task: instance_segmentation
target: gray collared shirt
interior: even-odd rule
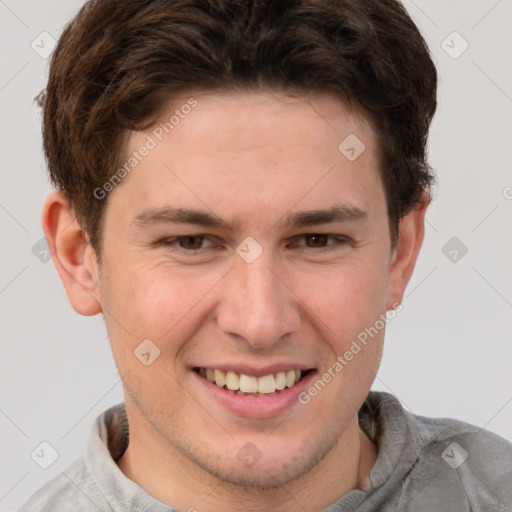
[[[406,412],[396,398],[384,392],[370,392],[359,413],[359,424],[378,446],[378,458],[370,474],[371,487],[367,490],[352,490],[328,507],[325,512],[357,511],[362,512],[434,511],[439,512],[484,512],[495,511],[512,512],[512,444],[497,435],[457,420],[425,418]],[[128,443],[128,425],[124,404],[118,404],[103,413],[94,423],[84,456],[75,461],[71,466],[44,486],[21,508],[19,512],[127,512],[170,512],[175,510],[155,499],[123,474],[115,462],[120,458]]]

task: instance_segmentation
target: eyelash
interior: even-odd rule
[[[329,239],[334,240],[334,243],[328,244],[324,246],[318,247],[309,247],[305,245],[300,246],[308,249],[329,250],[333,249],[341,245],[345,245],[348,241],[345,237],[341,236],[332,235],[323,233],[307,233],[294,238],[297,239],[304,239],[308,237],[326,237],[328,241]]]
[[[192,253],[200,250],[205,248],[191,249],[186,249],[178,245],[180,241],[183,241],[190,238],[200,238],[204,241],[212,242],[205,236],[203,235],[187,235],[168,239],[162,240],[162,245],[167,247],[171,247],[178,246],[178,249],[183,251]]]
[[[195,254],[200,251],[214,247],[213,243],[208,238],[206,235],[187,235],[163,240],[160,245],[171,248],[177,247],[178,250],[191,254]],[[307,233],[293,237],[292,240],[300,239],[304,240],[308,237],[325,237],[329,240],[334,240],[334,243],[329,243],[326,245],[318,247],[310,247],[306,245],[296,245],[296,247],[300,247],[304,249],[316,249],[320,251],[327,251],[332,250],[340,246],[348,243],[347,237],[331,235],[323,233]],[[194,239],[201,238],[202,242],[206,241],[213,245],[206,247],[202,247],[194,249],[187,249],[179,245],[180,242],[190,238]]]

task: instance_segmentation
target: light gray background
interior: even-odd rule
[[[512,310],[512,229],[512,67],[510,62],[512,9],[511,0],[405,0],[405,4],[430,44],[440,75],[439,108],[431,132],[430,159],[438,174],[436,197],[430,209],[424,247],[406,295],[403,311],[389,325],[383,362],[373,388],[393,392],[413,412],[428,416],[455,417],[488,429],[512,441]],[[111,405],[122,401],[122,390],[101,317],[80,317],[70,307],[52,262],[42,263],[31,250],[41,238],[40,209],[49,188],[41,149],[40,114],[32,99],[44,87],[48,63],[30,47],[44,30],[57,38],[82,1],[0,0],[0,37],[3,50],[0,75],[1,159],[0,221],[2,240],[0,287],[1,335],[1,380],[0,423],[2,442],[0,509],[14,510],[45,482],[63,470],[81,453],[93,419]],[[45,471],[29,455],[43,441],[49,442],[59,453],[57,460]],[[455,236],[468,248],[468,253],[453,263],[441,250]],[[470,44],[467,50],[456,58],[464,43],[454,30]]]

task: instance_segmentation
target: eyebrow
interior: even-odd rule
[[[163,208],[146,210],[134,218],[133,224],[139,227],[144,227],[151,224],[167,223],[182,224],[194,224],[209,227],[218,227],[226,229],[233,232],[236,228],[235,224],[227,222],[216,215],[208,212],[191,209],[165,207]]]
[[[367,212],[357,207],[348,205],[346,206],[336,206],[326,209],[320,210],[314,210],[294,213],[287,216],[286,225],[293,227],[302,227],[320,224],[339,222],[345,222],[359,220],[363,220],[368,218]]]
[[[209,227],[223,228],[232,232],[237,230],[239,222],[229,222],[212,213],[199,210],[181,208],[163,207],[165,208],[148,209],[137,215],[133,220],[133,224],[138,227],[145,227],[152,224],[166,223],[179,224],[192,224]],[[357,207],[353,206],[336,206],[326,209],[322,209],[291,213],[287,214],[284,222],[287,227],[303,227],[336,222],[344,222],[367,219],[368,215],[367,212]]]

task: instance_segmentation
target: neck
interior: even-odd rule
[[[122,472],[154,498],[176,510],[210,512],[221,510],[232,511],[243,509],[250,512],[257,512],[271,509],[276,512],[322,511],[352,489],[365,489],[370,486],[369,473],[377,458],[377,448],[360,428],[355,418],[329,453],[307,473],[278,487],[266,489],[241,487],[222,481],[205,471],[163,440],[137,412],[126,404],[130,428],[130,442],[118,465]]]

